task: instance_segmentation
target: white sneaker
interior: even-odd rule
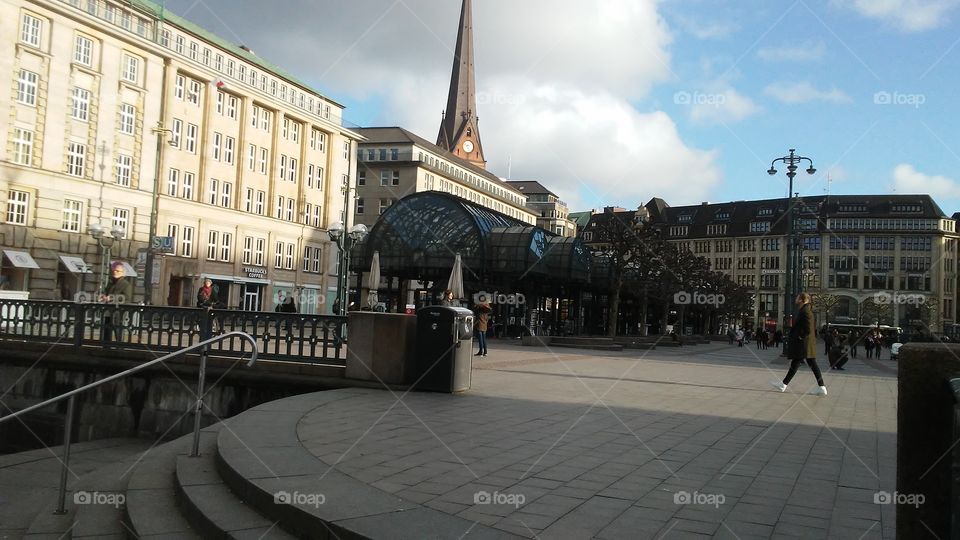
[[[768,383],[780,392],[785,392],[788,386],[779,381],[772,380]]]
[[[825,386],[819,386],[818,390],[816,391],[816,395],[820,395],[825,396],[828,394],[827,389]]]

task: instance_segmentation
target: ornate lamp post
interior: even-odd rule
[[[350,228],[349,232],[345,234],[343,222],[336,222],[328,230],[329,237],[337,246],[340,257],[340,269],[337,282],[337,301],[339,308],[337,315],[345,315],[347,310],[347,300],[349,288],[349,266],[350,252],[356,243],[362,241],[367,234],[367,227],[362,224],[357,224]]]
[[[777,174],[777,170],[774,166],[778,161],[787,165],[787,175],[789,179],[787,214],[788,218],[787,241],[786,245],[787,253],[785,280],[784,319],[785,332],[788,323],[792,326],[794,315],[794,309],[793,304],[794,296],[800,292],[799,281],[795,284],[794,282],[799,273],[797,262],[794,227],[794,203],[793,182],[800,164],[805,161],[809,163],[806,173],[812,175],[816,172],[811,159],[795,154],[795,149],[790,149],[788,155],[773,160],[767,172],[772,176]],[[786,340],[783,347],[786,352]]]
[[[112,227],[109,231],[110,236],[106,238],[104,227],[99,223],[93,223],[88,227],[88,232],[95,240],[101,251],[101,260],[98,291],[98,296],[103,294],[106,286],[107,267],[111,258],[111,250],[114,244],[125,237],[125,231],[122,227],[116,226]]]

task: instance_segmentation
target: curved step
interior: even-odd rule
[[[176,486],[183,513],[194,528],[204,538],[231,539],[248,538],[286,540],[297,538],[283,531],[276,521],[272,521],[261,515],[233,494],[217,473],[216,460],[217,432],[212,430],[201,434],[200,456],[176,455]]]
[[[170,538],[197,539],[201,538],[181,513],[177,503],[175,488],[176,456],[189,454],[193,435],[187,435],[169,443],[154,448],[145,453],[130,477],[127,487],[124,523],[128,537],[135,538],[165,537]]]
[[[298,440],[297,425],[306,413],[333,401],[377,390],[344,389],[319,392],[271,402],[249,410],[229,420],[226,428],[220,431],[217,444],[217,467],[224,482],[240,497],[262,514],[280,522],[285,529],[304,538],[438,538],[455,537],[478,538],[519,538],[514,535],[408,501],[368,485],[334,469],[311,454]]]

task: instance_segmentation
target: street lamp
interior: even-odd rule
[[[164,137],[173,133],[173,129],[163,128],[163,121],[158,121],[156,126],[150,129],[156,136],[155,163],[153,193],[152,193],[148,243],[145,260],[144,283],[144,303],[152,304],[154,272],[153,266],[155,254],[154,239],[157,233],[159,202],[161,187],[162,154]]]
[[[345,315],[346,313],[349,284],[349,266],[350,252],[354,246],[365,238],[368,232],[366,226],[362,224],[355,224],[345,235],[345,228],[342,222],[337,222],[329,227],[328,232],[330,238],[337,246],[340,256],[340,269],[337,282],[337,299],[339,306],[338,315]]]
[[[109,231],[109,237],[105,236],[105,229],[101,224],[95,222],[89,226],[88,232],[95,240],[101,251],[101,260],[98,295],[104,294],[106,283],[106,269],[111,257],[111,250],[114,244],[125,237],[125,230],[121,227],[117,225],[113,226]]]
[[[792,324],[794,313],[793,303],[794,297],[799,291],[799,281],[794,285],[794,280],[799,273],[796,265],[797,261],[795,253],[794,214],[794,203],[793,182],[800,164],[806,161],[809,165],[805,172],[811,176],[816,172],[811,159],[795,154],[795,149],[790,149],[788,155],[773,160],[767,173],[772,176],[778,172],[774,166],[778,161],[787,165],[787,175],[789,179],[787,214],[788,219],[787,240],[787,255],[785,279],[784,322],[785,326],[788,321]],[[786,342],[784,342],[784,351],[786,351]]]

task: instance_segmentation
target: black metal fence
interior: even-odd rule
[[[346,317],[339,316],[152,306],[125,304],[104,304],[51,301],[0,299],[0,339],[10,341],[49,342],[77,347],[90,346],[161,351],[166,352],[190,346],[209,336],[232,331],[242,331],[254,337],[258,345],[259,358],[266,360],[281,360],[344,365],[346,356],[345,335]],[[232,338],[213,345],[210,354],[226,356],[243,356],[246,341]]]
[[[951,538],[960,538],[960,378],[955,378],[949,381],[954,399],[954,411],[953,434],[951,475],[950,484],[951,493],[949,498],[952,502],[951,515]]]

